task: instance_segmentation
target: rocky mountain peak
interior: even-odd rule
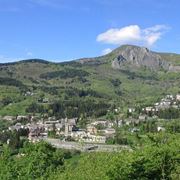
[[[147,48],[146,47],[142,47],[130,45],[123,45],[112,52],[116,54],[116,58],[112,61],[112,67],[116,69],[120,69],[125,66],[142,67],[146,67],[151,69],[156,70],[163,68],[163,69],[167,69],[169,68],[169,64],[165,61],[163,59],[160,55],[156,53],[151,51]]]

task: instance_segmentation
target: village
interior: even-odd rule
[[[31,116],[29,115],[25,116],[19,115],[15,117],[13,116],[7,116],[1,117],[1,119],[12,122],[17,122],[8,128],[9,131],[13,131],[27,130],[28,136],[29,141],[36,142],[50,138],[59,139],[63,142],[67,142],[70,141],[97,144],[105,144],[108,138],[114,138],[116,133],[116,129],[123,126],[130,126],[129,131],[132,133],[140,131],[135,125],[136,124],[147,121],[150,119],[158,117],[158,112],[163,109],[173,108],[179,110],[180,106],[180,94],[174,95],[176,96],[171,95],[167,95],[162,99],[158,102],[157,102],[152,106],[142,108],[141,112],[138,116],[138,118],[134,118],[130,116],[124,120],[120,117],[114,120],[110,120],[104,119],[93,120],[87,123],[85,128],[78,128],[78,118],[74,118],[68,119],[69,118],[58,119],[55,117],[47,117]],[[157,127],[157,131],[165,131],[165,129],[160,123]],[[137,110],[134,108],[128,108],[129,115]],[[113,111],[118,114],[118,108]]]

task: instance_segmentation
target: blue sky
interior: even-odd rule
[[[146,46],[153,50],[180,53],[180,13],[179,9],[180,5],[180,0],[0,0],[0,62],[4,62],[32,58],[41,58],[53,61],[61,61],[86,57],[98,56],[109,52],[113,49],[123,44],[133,44]]]

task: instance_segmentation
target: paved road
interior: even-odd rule
[[[109,151],[109,152],[125,150],[126,148],[126,150],[130,150],[130,148],[128,146],[116,145],[97,144],[84,143],[76,142],[64,142],[58,139],[53,139],[48,138],[44,139],[44,140],[52,145],[57,148],[67,149],[71,150],[75,149],[73,150],[88,151],[102,151],[100,152],[107,151],[105,152]]]

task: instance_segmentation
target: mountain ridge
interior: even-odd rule
[[[150,61],[154,59],[154,63],[156,60],[159,64],[163,65],[163,68],[167,69],[168,64],[164,63],[164,64],[160,62],[167,62],[168,60],[166,57],[167,55],[170,60],[171,57],[176,56],[176,58],[180,60],[180,54],[173,53],[159,52],[152,51],[147,48],[142,46],[130,45],[123,45],[115,49],[111,52],[105,55],[96,57],[84,58],[76,59],[68,61],[57,62],[53,62],[53,61],[35,58],[31,59],[27,59],[13,62],[1,63],[0,62],[1,67],[3,65],[12,65],[17,63],[21,63],[34,62],[46,64],[50,63],[55,64],[67,63],[76,62],[82,64],[93,64],[93,62],[97,61],[106,60],[104,61],[105,63],[107,58],[109,62],[110,61],[114,61],[117,63],[113,63],[117,65],[118,64],[120,65],[122,58],[123,59],[132,63],[132,61],[134,61],[136,65],[149,67],[148,61]],[[139,58],[141,62],[145,55],[146,55],[145,59],[147,58],[146,63],[138,64],[138,58]],[[115,67],[112,63],[112,67],[115,68],[120,68],[120,66],[118,67]],[[109,57],[114,56],[114,60],[112,57],[112,59]],[[169,66],[171,65],[169,60]],[[158,66],[157,63],[156,66]],[[142,58],[141,56],[142,53]]]
[[[68,106],[67,102],[71,102],[75,110],[77,109],[76,105],[81,101],[86,104],[87,103],[99,104],[98,107],[102,104],[108,104],[108,106],[116,105],[122,107],[132,106],[144,104],[150,105],[151,103],[155,102],[160,98],[164,97],[164,94],[175,94],[179,92],[180,86],[180,75],[179,70],[175,71],[169,71],[159,68],[155,69],[147,68],[142,65],[138,67],[131,64],[126,64],[128,55],[125,50],[121,61],[125,57],[125,64],[119,68],[113,68],[112,64],[121,53],[123,49],[128,46],[124,46],[119,49],[113,50],[115,51],[104,56],[93,58],[80,59],[68,62],[54,63],[40,59],[33,59],[12,63],[0,64],[0,115],[7,115],[26,114],[26,109],[30,106],[32,102],[39,103],[39,99],[43,98],[48,99],[50,104],[56,101],[59,101]],[[172,62],[172,68],[179,63],[180,56],[162,55],[163,59],[167,57],[167,63],[171,62],[171,58],[173,57]],[[146,49],[142,49],[144,52],[149,51]],[[104,112],[103,108],[100,112]]]

